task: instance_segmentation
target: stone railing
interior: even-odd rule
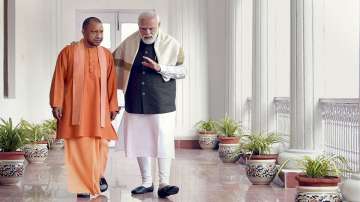
[[[276,132],[282,135],[282,136],[287,143],[291,142],[290,141],[290,98],[288,97],[274,97],[274,102],[276,117],[275,115],[276,123]]]
[[[321,110],[322,124],[322,129],[324,137],[324,149],[326,153],[336,154],[344,156],[348,161],[351,168],[353,172],[359,172],[360,162],[360,148],[359,125],[359,99],[353,98],[355,99],[320,99],[319,101]]]

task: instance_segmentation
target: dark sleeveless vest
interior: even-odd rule
[[[125,95],[125,109],[128,113],[143,114],[159,114],[164,113],[171,112],[176,110],[175,104],[176,90],[176,81],[173,79],[167,82],[164,81],[159,73],[149,68],[143,66],[140,62],[144,61],[143,56],[147,56],[158,63],[154,47],[154,44],[146,44],[141,41],[140,46],[131,70],[128,83],[127,88]]]

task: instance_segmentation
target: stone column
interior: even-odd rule
[[[312,156],[317,153],[314,150],[319,148],[317,146],[320,141],[321,135],[318,130],[319,124],[316,106],[317,102],[317,98],[314,92],[314,76],[313,39],[313,0],[291,0],[291,81],[290,85],[291,89],[291,99],[290,145],[290,149],[280,154],[279,159],[280,162],[290,159],[296,159],[303,158],[304,155],[308,155]],[[298,169],[297,161],[290,161],[286,167],[286,168],[293,169]]]
[[[352,174],[350,179],[347,179],[341,186],[341,191],[343,195],[345,200],[348,201],[356,202],[360,202],[360,191],[359,193],[360,187],[360,173],[358,172],[353,174]],[[360,134],[360,127],[358,127],[358,135]],[[359,88],[360,86],[360,80],[359,82]],[[360,102],[358,107],[360,108]],[[360,162],[360,159],[358,159],[358,162]],[[359,91],[359,95],[360,97],[360,93]],[[360,120],[360,119],[358,120],[359,122]],[[359,57],[360,59],[360,54]],[[360,44],[359,45],[360,47]]]
[[[253,61],[252,84],[252,115],[251,113],[252,118],[251,131],[257,133],[265,133],[269,131],[274,131],[275,127],[275,114],[274,109],[272,106],[273,97],[269,90],[269,81],[268,46],[268,0],[254,0],[253,5]]]
[[[225,0],[227,14],[226,19],[226,32],[228,37],[226,37],[226,105],[226,111],[229,116],[234,119],[241,122],[245,130],[250,130],[251,123],[250,122],[249,110],[251,110],[248,106],[248,98],[251,97],[251,85],[252,55],[251,51],[252,47],[252,11],[251,9],[253,4],[251,0]]]

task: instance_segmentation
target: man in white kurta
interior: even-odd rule
[[[125,153],[127,157],[137,157],[142,177],[142,185],[132,190],[132,194],[143,194],[148,192],[152,192],[154,188],[151,173],[151,158],[157,158],[159,169],[159,183],[158,196],[162,198],[178,193],[179,188],[169,184],[170,174],[171,160],[175,158],[174,144],[175,116],[175,111],[176,79],[181,79],[185,77],[185,70],[183,64],[183,52],[179,43],[173,38],[159,29],[159,16],[153,12],[144,12],[139,15],[138,22],[139,30],[124,40],[114,52],[115,63],[118,67],[118,87],[125,93],[125,112],[120,127],[120,135],[124,135],[125,149]]]

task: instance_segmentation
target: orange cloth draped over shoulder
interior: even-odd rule
[[[118,110],[116,79],[116,72],[112,55],[106,48],[100,47],[89,48],[85,47],[82,41],[79,43],[70,45],[64,48],[59,54],[56,65],[51,86],[50,97],[50,103],[51,107],[57,107],[62,108],[62,118],[58,123],[57,138],[70,139],[68,138],[91,137],[95,137],[104,138],[110,140],[116,140],[117,136],[115,131],[111,124],[110,112]]]

